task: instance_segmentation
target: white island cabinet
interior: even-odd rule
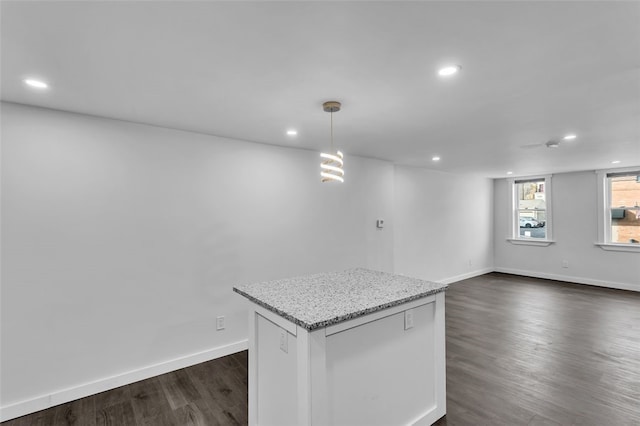
[[[369,426],[430,425],[446,413],[445,373],[445,344],[444,285],[407,277],[363,269],[342,271],[233,287],[235,291],[249,300],[249,424],[264,426]]]

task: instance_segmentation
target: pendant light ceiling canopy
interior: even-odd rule
[[[330,149],[329,153],[320,153],[322,160],[320,165],[321,169],[321,182],[344,182],[343,155],[341,151],[337,150],[334,151],[333,134],[333,113],[341,110],[341,103],[336,101],[329,101],[324,103],[323,104],[323,110],[330,113],[331,119]]]

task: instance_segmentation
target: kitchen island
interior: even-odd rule
[[[237,286],[233,290],[249,300],[249,424],[283,426],[430,425],[446,413],[445,372],[445,346],[444,285],[398,275],[362,269],[343,271]]]

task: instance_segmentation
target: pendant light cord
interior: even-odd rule
[[[331,145],[331,151],[333,154],[334,149],[333,136],[333,111],[331,111],[330,114],[330,123]]]

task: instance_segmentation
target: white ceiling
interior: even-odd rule
[[[270,144],[320,150],[329,146],[329,115],[321,110],[322,101],[339,100],[344,109],[334,115],[335,140],[347,160],[350,154],[390,160],[398,164],[502,178],[508,169],[519,175],[616,167],[610,161],[621,160],[619,166],[640,165],[640,2],[526,2],[189,2],[1,1],[2,100],[102,116]],[[437,75],[438,67],[452,63],[462,65],[461,74],[445,80]],[[551,150],[542,145],[550,139],[574,132],[579,138]],[[50,83],[47,91],[28,89],[21,80],[36,76]],[[293,139],[284,133],[290,127],[300,133]],[[439,164],[431,161],[433,154],[443,157]]]

